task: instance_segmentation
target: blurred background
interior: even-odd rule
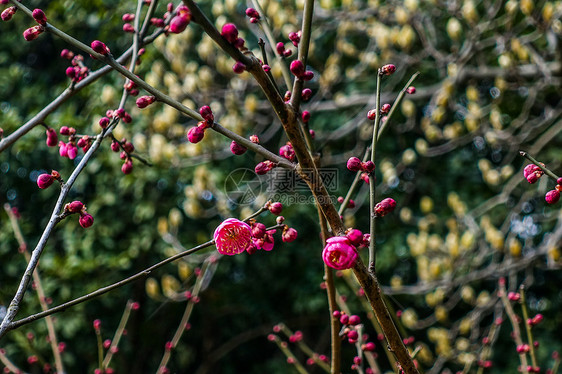
[[[561,1],[414,0],[398,1],[316,0],[309,65],[316,77],[308,84],[314,95],[302,108],[312,113],[310,124],[323,167],[337,171],[337,182],[330,194],[336,198],[346,194],[355,176],[344,167],[349,156],[362,157],[373,131],[365,114],[373,108],[377,68],[390,62],[398,66],[395,75],[383,78],[382,103],[392,103],[409,78],[418,70],[415,95],[406,95],[379,142],[376,174],[378,197],[394,197],[399,207],[379,222],[377,271],[391,308],[402,313],[397,320],[406,335],[424,347],[417,357],[425,373],[478,372],[478,360],[491,360],[490,373],[515,372],[519,362],[508,321],[501,325],[488,346],[481,345],[497,318],[508,319],[497,295],[498,277],[506,277],[510,292],[525,284],[529,315],[544,314],[544,321],[533,330],[541,372],[553,366],[552,352],[562,348],[559,332],[562,325],[560,281],[562,218],[559,204],[547,205],[543,196],[556,185],[545,176],[532,186],[523,177],[522,168],[528,163],[518,152],[524,149],[558,174],[562,173]],[[210,260],[214,246],[163,267],[144,279],[54,316],[58,341],[66,343],[61,356],[67,372],[93,372],[97,365],[97,343],[92,321],[100,319],[102,339],[111,339],[129,299],[138,302],[110,366],[118,372],[155,372],[187,306],[185,291],[192,291],[201,267],[199,302],[193,305],[189,330],[184,332],[167,365],[171,373],[285,373],[296,371],[267,336],[278,322],[303,333],[303,340],[317,353],[330,355],[329,319],[316,208],[301,189],[289,196],[278,190],[287,224],[299,231],[298,240],[283,244],[278,231],[274,250]],[[262,179],[252,201],[236,200],[228,177],[234,169],[251,169],[263,159],[255,154],[231,155],[228,139],[208,131],[202,143],[188,144],[184,133],[196,122],[157,102],[141,112],[130,98],[126,106],[134,121],[116,127],[115,137],[128,139],[152,167],[135,161],[132,174],[121,173],[122,161],[105,141],[72,189],[68,200],[83,200],[96,223],[85,231],[72,216],[58,225],[49,240],[39,266],[47,301],[57,305],[129,276],[173,254],[211,239],[213,230],[227,217],[246,217],[271,197]],[[150,84],[193,109],[210,104],[219,123],[242,136],[258,135],[262,144],[275,153],[287,140],[265,97],[248,74],[233,74],[232,61],[193,22],[183,33],[160,38],[147,47],[136,73]],[[67,45],[47,32],[28,44],[21,35],[34,21],[18,11],[10,22],[0,23],[0,125],[6,137],[53,100],[70,84],[64,72],[69,65],[59,54]],[[66,179],[80,160],[61,159],[56,148],[47,148],[44,127],[38,126],[0,154],[0,202],[18,210],[20,228],[30,250],[35,247],[56,202],[59,188],[37,189],[36,176],[55,168]],[[135,12],[136,2],[59,0],[24,2],[29,8],[42,8],[52,24],[87,44],[96,38],[105,42],[117,57],[131,45],[132,35],[122,31],[122,14]],[[49,127],[73,126],[79,134],[97,135],[99,119],[119,104],[124,79],[113,71],[80,91],[45,119]],[[46,363],[54,366],[43,319],[10,332],[0,343],[7,357],[25,372],[42,373]],[[0,211],[0,314],[10,303],[26,265],[6,211]],[[261,57],[257,41],[266,38],[260,25],[250,24],[243,11],[254,2],[220,1],[197,2],[219,29],[227,22],[236,23],[250,50]],[[301,27],[303,1],[259,1],[276,41],[295,51],[287,36]],[[372,341],[376,336],[351,275],[339,272],[335,285],[353,314],[361,316]],[[346,225],[368,232],[368,186],[362,182],[353,198],[356,206],[343,214]],[[34,292],[27,293],[19,319],[42,309]],[[282,92],[285,88],[281,65],[268,45],[270,64]],[[356,347],[344,342],[342,352],[343,372],[349,372]],[[381,371],[392,370],[382,344],[376,344]],[[84,55],[84,64],[94,71],[103,65]],[[271,227],[276,217],[265,213],[258,220]],[[289,344],[303,365],[308,357]],[[163,2],[155,13],[159,18],[167,11]],[[323,372],[317,365],[305,367],[311,373]],[[247,185],[256,182],[250,173]]]

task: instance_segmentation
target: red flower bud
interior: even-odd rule
[[[45,25],[47,22],[47,18],[44,12],[40,9],[34,9],[32,13],[32,15],[36,22],[40,24],[41,25]]]
[[[99,125],[104,129],[109,125],[110,121],[111,120],[107,117],[102,117],[99,121]]]
[[[240,155],[244,154],[247,150],[247,148],[241,145],[234,141],[232,141],[230,145],[230,149],[233,154],[236,155]]]
[[[56,146],[58,143],[58,139],[56,131],[52,128],[48,128],[46,131],[47,138],[46,142],[47,146],[52,147]]]
[[[185,17],[178,15],[173,17],[170,23],[170,32],[177,34],[178,34],[184,31],[189,24],[190,22],[190,18]]]
[[[237,61],[233,66],[232,68],[233,70],[236,74],[240,74],[244,72],[246,70],[246,66],[241,62]]]
[[[304,88],[301,93],[301,97],[303,101],[308,101],[310,98],[312,94],[312,92],[310,88]]]
[[[271,69],[271,67],[269,65],[265,64],[264,65],[263,63],[262,68],[264,71],[264,72],[268,73]]]
[[[111,144],[111,148],[113,152],[118,152],[120,148],[119,142],[118,142],[115,140],[113,140]]]
[[[548,204],[553,204],[559,201],[560,197],[560,192],[556,189],[554,190],[548,191],[545,196],[545,199]]]
[[[394,199],[390,198],[386,198],[380,202],[376,204],[374,210],[376,215],[382,217],[390,213],[394,210],[396,206],[396,202]]]
[[[13,6],[5,9],[1,14],[1,19],[4,21],[8,21],[12,19],[13,15],[17,12],[17,8],[14,6]]]
[[[396,66],[392,64],[388,64],[383,66],[379,69],[379,74],[384,75],[392,75],[396,70]]]
[[[26,29],[23,33],[24,39],[27,41],[31,41],[37,38],[44,30],[43,26],[39,25]]]
[[[272,202],[274,203],[270,204],[268,208],[270,212],[276,215],[277,215],[281,214],[283,207],[283,205],[279,202]]]
[[[375,165],[372,161],[368,160],[370,161],[362,162],[361,165],[362,170],[368,173],[370,173],[375,169]]]
[[[156,101],[156,97],[154,96],[141,96],[136,100],[136,104],[138,108],[142,109],[155,102]]]
[[[368,110],[367,117],[370,120],[375,120],[376,116],[376,111],[377,110],[373,109],[369,111]]]
[[[61,58],[67,59],[70,60],[74,57],[74,53],[67,49],[63,49],[61,52]]]
[[[37,180],[37,184],[40,189],[45,189],[47,188],[54,182],[55,178],[50,174],[42,174],[38,176]]]
[[[303,76],[305,72],[305,68],[303,63],[299,60],[295,60],[291,62],[290,67],[290,71],[298,78],[299,78]]]
[[[416,92],[416,88],[413,86],[411,86],[406,89],[406,93],[410,94],[414,94]]]
[[[227,23],[222,27],[221,34],[228,42],[233,44],[237,43],[238,35],[238,31],[237,27],[233,24],[231,23]]]
[[[109,50],[106,45],[102,42],[98,40],[93,40],[95,41],[91,42],[91,48],[96,52],[103,55],[107,55],[109,52]]]
[[[83,213],[79,219],[79,223],[83,228],[87,228],[93,225],[94,221],[93,217],[89,214],[87,213]]]
[[[289,160],[289,161],[293,161],[295,157],[295,152],[291,144],[289,143],[285,144],[287,145],[281,147],[279,150],[279,155]]]
[[[288,35],[289,40],[291,40],[291,41],[295,47],[298,47],[301,37],[301,32],[299,31],[297,32],[290,32]]]
[[[84,208],[84,204],[80,201],[73,201],[65,206],[65,210],[69,212],[70,213],[81,213]]]
[[[133,169],[133,163],[131,158],[127,158],[127,159],[124,164],[123,164],[121,169],[124,174],[126,174],[126,175],[131,173]]]
[[[346,236],[352,244],[356,247],[360,245],[363,240],[363,234],[360,230],[356,229],[348,229],[346,233]]]
[[[386,103],[382,105],[381,109],[381,113],[385,114],[389,112],[391,108],[391,105],[387,103]]]
[[[203,139],[204,135],[204,129],[198,126],[195,126],[190,129],[187,133],[187,137],[188,141],[194,144],[199,142]]]
[[[281,57],[283,57],[285,49],[284,43],[280,42],[279,41],[276,45],[276,50]]]
[[[284,230],[282,234],[282,241],[285,242],[291,242],[297,239],[298,233],[294,228],[289,228],[285,230]]]
[[[311,71],[307,71],[301,76],[302,80],[307,81],[309,81],[313,79],[314,77],[314,73]]]
[[[134,21],[135,17],[135,14],[131,13],[124,13],[122,17],[123,22],[130,22]]]
[[[247,8],[245,12],[245,13],[248,17],[257,19],[258,20],[260,19],[260,15],[258,11],[256,9],[252,8]]]
[[[135,31],[134,27],[133,25],[129,23],[125,23],[122,28],[124,32],[130,33],[134,33]]]
[[[310,112],[305,110],[305,111],[302,112],[302,120],[304,123],[308,123],[311,117],[311,116]]]
[[[360,159],[356,157],[352,157],[348,160],[347,165],[347,167],[349,171],[356,172],[362,170],[362,164]]]
[[[266,161],[258,163],[255,168],[255,173],[259,175],[263,175],[270,171],[273,168],[274,164],[274,163],[268,160],[266,160]]]
[[[214,122],[214,116],[210,107],[211,106],[206,105],[204,106],[202,106],[199,110],[200,115],[202,116],[205,121],[211,124]]]

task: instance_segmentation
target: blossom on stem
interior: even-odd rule
[[[204,129],[199,126],[193,126],[187,133],[187,137],[188,141],[194,144],[198,143],[199,142],[203,139],[205,133]]]
[[[186,29],[190,22],[191,17],[186,17],[178,15],[175,15],[170,22],[169,29],[171,33],[178,34],[182,32]]]
[[[259,175],[263,175],[270,171],[276,165],[271,161],[267,160],[257,164],[255,168],[255,173]]]
[[[221,223],[216,229],[213,236],[218,252],[224,255],[235,255],[243,252],[250,246],[252,230],[248,224],[237,219],[233,218],[229,218]]]
[[[277,231],[275,230],[268,230],[262,238],[255,240],[253,240],[253,244],[259,249],[262,249],[266,251],[270,251],[273,249],[274,245],[274,241],[273,234]]]
[[[356,172],[362,170],[362,164],[360,159],[356,157],[351,157],[347,162],[347,167],[349,171]]]
[[[347,237],[343,236],[336,236],[328,239],[322,253],[322,257],[325,264],[337,270],[341,270],[348,269],[354,266],[358,256],[357,250],[351,243]]]
[[[286,225],[285,227],[282,234],[282,241],[285,242],[291,242],[297,239],[298,233],[294,228],[288,228]]]
[[[230,149],[233,154],[236,155],[240,155],[244,154],[247,150],[247,148],[241,145],[234,141],[232,141],[230,145]]]
[[[47,22],[47,18],[44,12],[40,9],[34,9],[32,13],[32,15],[36,22],[40,24],[41,25],[45,25]]]
[[[1,19],[4,21],[8,21],[12,19],[13,15],[17,12],[17,8],[14,6],[13,6],[5,9],[1,14]]]
[[[38,25],[27,29],[23,32],[23,36],[26,41],[31,41],[37,38],[40,34],[44,32],[44,27],[40,25]]]
[[[109,50],[106,45],[102,42],[98,40],[95,40],[91,42],[91,48],[96,52],[103,55],[107,55],[109,52]]]
[[[142,109],[145,108],[156,101],[156,97],[154,96],[141,96],[136,100],[136,104],[138,108]]]
[[[534,164],[530,164],[525,167],[523,173],[526,180],[531,184],[533,184],[538,181],[538,180],[544,173],[539,166],[538,166]]]
[[[379,74],[384,75],[392,75],[396,70],[396,66],[392,64],[388,64],[383,66],[379,69]]]
[[[394,210],[396,206],[396,202],[394,199],[390,198],[385,198],[380,202],[375,205],[374,210],[376,215],[380,217],[382,217],[390,213]]]
[[[50,174],[42,174],[38,176],[37,180],[37,184],[40,189],[45,189],[47,188],[54,182],[55,178]]]
[[[214,120],[214,116],[210,106],[206,105],[200,108],[199,111],[200,114],[207,123],[212,124],[213,124]]]
[[[287,144],[279,148],[279,155],[285,158],[290,161],[293,161],[295,158],[295,152],[293,147],[291,143],[287,141]]]

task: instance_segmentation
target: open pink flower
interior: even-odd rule
[[[263,237],[259,239],[255,239],[253,242],[254,244],[258,249],[262,249],[266,251],[270,251],[273,249],[274,245],[274,239],[273,234],[277,231],[275,230],[268,230]]]
[[[234,218],[229,218],[221,223],[216,229],[214,233],[214,238],[216,247],[219,252],[224,255],[233,255],[241,253],[247,249],[251,242],[251,236],[252,232],[250,226],[246,223]]]
[[[322,253],[322,257],[325,264],[337,270],[341,270],[348,269],[354,266],[358,256],[355,246],[353,246],[348,238],[344,236],[331,237],[326,241],[326,245]]]

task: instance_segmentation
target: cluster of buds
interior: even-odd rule
[[[391,105],[387,103],[386,103],[382,105],[380,111],[381,114],[386,114],[390,111],[391,107]],[[376,118],[376,109],[373,109],[367,112],[367,118],[370,120],[375,120]],[[383,123],[386,119],[386,117],[383,118],[385,119],[381,119],[381,120]]]
[[[532,184],[536,183],[545,172],[538,166],[534,164],[528,164],[524,169],[523,173],[525,178],[528,182]],[[545,194],[545,201],[549,204],[554,204],[558,202],[560,198],[560,194],[562,191],[562,176],[556,180],[556,185],[554,189],[549,191]],[[544,164],[540,163],[542,167],[545,167]]]
[[[348,228],[346,231],[346,236],[349,240],[353,246],[360,248],[368,247],[369,246],[370,238],[370,234],[363,234],[360,230],[352,228]]]
[[[52,170],[51,174],[40,174],[37,179],[37,184],[40,189],[45,189],[52,185],[55,180],[59,182],[59,183],[63,183],[59,172],[55,170]]]
[[[542,314],[538,313],[540,314],[537,314],[533,317],[532,318],[528,318],[527,321],[526,321],[529,326],[535,326],[542,322],[544,318]]]
[[[72,127],[62,126],[59,131],[60,134],[69,137],[67,143],[60,141],[58,143],[59,149],[59,153],[61,157],[65,157],[73,160],[77,157],[78,153],[75,136],[76,132],[76,129]]]
[[[284,43],[282,42],[278,42],[276,45],[276,50],[279,56],[283,58],[286,58],[291,56],[292,54],[292,50],[286,49]]]
[[[210,107],[206,105],[199,109],[199,112],[203,119],[203,121],[198,122],[197,126],[195,126],[188,130],[187,134],[187,138],[189,142],[195,144],[199,142],[204,138],[205,130],[213,125],[214,121],[214,116]]]
[[[40,9],[34,9],[32,13],[33,19],[39,24],[27,29],[23,32],[23,36],[26,41],[31,41],[36,39],[39,35],[45,31],[45,27],[47,23],[47,18],[44,12]],[[2,12],[2,19],[5,21],[10,20],[16,12],[16,7],[10,7]]]
[[[381,201],[375,205],[374,210],[375,215],[379,217],[382,217],[390,213],[394,210],[396,206],[396,202],[394,199],[390,198],[386,198]]]
[[[111,118],[117,118],[121,119],[124,123],[131,123],[132,119],[131,115],[122,108],[118,108],[120,109],[112,110],[107,110],[106,113],[106,117]]]
[[[125,22],[123,26],[123,31],[129,33],[134,33],[135,31],[134,26],[130,23],[133,22],[135,18],[135,14],[131,13],[124,13],[122,17],[123,22]]]
[[[298,47],[298,45],[301,39],[302,33],[300,29],[299,31],[295,32],[290,32],[288,35],[289,40],[292,42],[295,47]]]
[[[184,5],[181,5],[177,8],[175,16],[171,19],[169,27],[169,31],[172,33],[178,34],[184,31],[189,24],[191,20],[191,13],[188,7]]]
[[[265,225],[261,223],[256,222],[252,222],[251,229],[251,240],[246,250],[248,254],[253,254],[259,250],[271,251],[274,246],[274,239],[273,235],[277,230],[267,230]]]
[[[247,8],[245,12],[246,16],[247,16],[250,18],[250,22],[253,23],[258,23],[261,17],[259,13],[256,9],[252,8]]]
[[[62,49],[60,56],[65,59],[70,60],[71,66],[68,67],[65,72],[66,76],[74,83],[80,82],[80,81],[88,76],[90,69],[84,65],[83,61],[84,59],[82,55],[74,55],[74,53],[67,49]]]
[[[295,60],[291,62],[290,67],[290,71],[299,79],[305,81],[309,81],[314,78],[314,73],[311,71],[307,71],[305,68],[304,64],[299,60]]]
[[[396,70],[396,66],[392,64],[388,64],[383,66],[378,70],[379,75],[392,75]]]
[[[287,142],[285,146],[280,147],[279,151],[279,155],[284,158],[292,162],[295,158],[295,152],[291,142]]]
[[[369,160],[365,162],[362,162],[359,158],[355,157],[351,157],[347,162],[347,167],[349,171],[356,172],[361,171],[365,173],[372,173],[375,169],[375,164],[371,161]]]
[[[221,32],[222,37],[226,39],[227,41],[233,45],[238,48],[242,48],[243,47],[245,42],[243,38],[239,37],[239,32],[236,26],[237,25],[235,25],[231,23],[227,23],[222,27]]]
[[[257,164],[254,170],[256,174],[260,175],[264,175],[273,169],[276,165],[274,162],[267,160]]]
[[[80,214],[79,223],[83,228],[87,228],[93,225],[94,221],[93,217],[86,212],[86,206],[82,202],[78,201],[73,201],[73,202],[66,204],[64,208],[64,214]]]
[[[350,199],[348,203],[346,208],[350,208],[351,209],[355,208],[355,201],[352,199]],[[339,196],[337,199],[338,203],[342,204],[345,200],[343,196]]]
[[[358,253],[356,248],[347,236],[337,236],[328,239],[322,253],[322,257],[325,264],[337,270],[343,270],[348,269],[354,266],[358,256]]]
[[[130,174],[133,169],[133,163],[131,155],[134,151],[134,145],[125,138],[124,137],[121,141],[113,140],[111,144],[111,150],[114,152],[118,152],[122,149],[120,154],[120,158],[125,161],[121,169],[124,174]]]
[[[123,86],[123,87],[127,92],[130,95],[135,97],[139,94],[139,90],[137,87],[136,83],[128,79],[127,79]]]

